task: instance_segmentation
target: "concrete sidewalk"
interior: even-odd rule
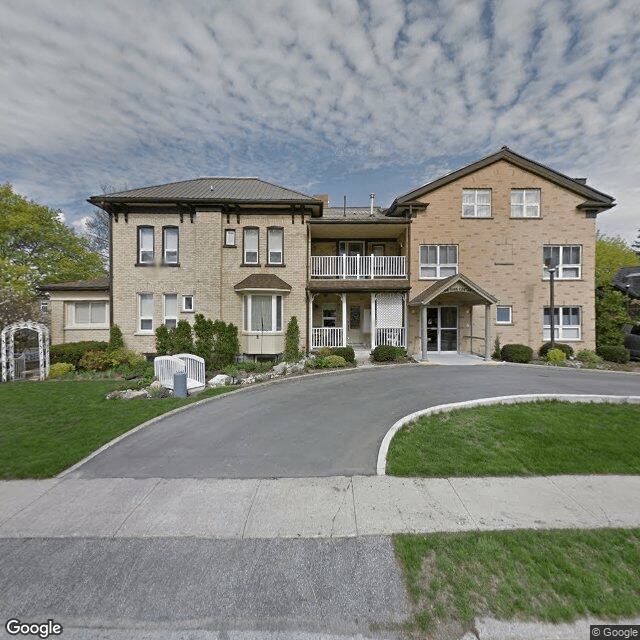
[[[640,527],[640,476],[558,476],[546,477],[418,479],[381,476],[365,476],[255,480],[205,479],[64,479],[0,482],[0,538],[105,537],[137,538],[156,537],[189,537],[214,539],[325,538],[477,530],[630,527]]]

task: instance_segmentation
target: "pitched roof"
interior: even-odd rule
[[[94,204],[114,202],[118,203],[131,202],[167,202],[212,203],[237,202],[292,203],[322,204],[319,200],[300,192],[267,182],[258,178],[204,177],[195,179],[139,188],[93,196],[88,201]]]
[[[498,301],[496,298],[476,284],[469,278],[459,273],[437,281],[410,301],[408,306],[417,306],[426,305],[442,295],[446,295],[457,300],[463,300],[470,304],[494,304]]]
[[[614,277],[612,283],[614,287],[629,296],[635,298],[640,298],[640,266],[635,266],[631,267],[625,267],[619,268]]]
[[[108,291],[110,287],[109,277],[103,277],[94,279],[70,281],[55,283],[40,284],[39,289],[45,291],[63,291],[86,290],[99,290]]]
[[[292,286],[287,283],[276,275],[259,273],[250,275],[234,286],[234,291],[253,290],[257,290],[262,289],[280,291],[291,291]]]
[[[388,211],[388,215],[393,215],[394,211],[403,205],[409,205],[419,198],[443,186],[492,164],[503,160],[524,170],[539,176],[557,184],[585,198],[585,202],[579,207],[584,208],[591,208],[601,211],[615,206],[614,198],[586,185],[584,179],[574,179],[516,153],[505,146],[497,152],[459,169],[425,185],[397,197],[392,204]]]

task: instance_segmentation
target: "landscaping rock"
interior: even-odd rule
[[[137,390],[128,389],[123,391],[121,397],[124,399],[133,399],[148,398],[149,394],[147,390],[143,389]]]
[[[281,362],[273,367],[272,371],[276,376],[280,376],[285,374],[288,366],[286,362]]]
[[[232,377],[225,374],[218,374],[212,378],[207,382],[207,386],[212,387],[218,387],[227,385],[232,383]]]

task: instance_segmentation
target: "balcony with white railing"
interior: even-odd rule
[[[406,278],[406,256],[398,256],[352,255],[354,256],[341,255],[337,256],[311,256],[311,270],[310,274],[312,279],[364,279],[387,278]]]

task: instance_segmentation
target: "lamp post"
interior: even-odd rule
[[[552,258],[547,258],[544,263],[549,273],[550,281],[550,341],[551,349],[555,349],[555,318],[554,295],[554,284],[555,274],[557,266],[556,261]]]

